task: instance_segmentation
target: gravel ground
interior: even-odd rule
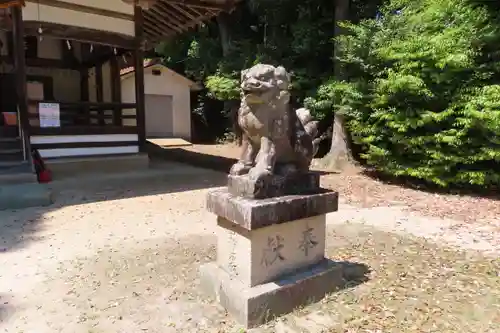
[[[203,207],[207,188],[223,184],[224,174],[170,164],[164,170],[151,170],[146,176],[120,175],[111,180],[81,179],[54,185],[58,193],[56,203],[50,207],[0,212],[0,331],[21,333],[70,332],[74,333],[165,332],[243,332],[221,308],[206,298],[198,288],[198,266],[215,258],[214,219]],[[408,328],[419,324],[432,324],[432,311],[442,311],[434,322],[441,329],[435,332],[457,332],[447,328],[454,320],[461,324],[459,332],[500,332],[498,313],[500,262],[485,255],[499,255],[499,228],[481,230],[492,226],[491,220],[472,225],[462,220],[431,219],[406,211],[404,206],[365,208],[351,205],[349,200],[341,205],[340,212],[329,216],[328,254],[331,258],[364,262],[373,269],[370,282],[334,295],[320,303],[285,317],[253,332],[401,332],[402,324],[407,325],[405,332],[422,332]],[[417,295],[422,295],[413,306],[419,311],[402,316],[395,311]],[[411,278],[402,280],[394,275],[412,271]],[[380,299],[390,299],[385,310],[380,305]],[[71,189],[60,190],[68,184],[72,184]],[[480,307],[484,314],[478,315],[476,307]],[[428,238],[429,242],[412,236]]]

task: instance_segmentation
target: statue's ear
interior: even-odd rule
[[[290,77],[285,68],[281,66],[280,66],[275,69],[275,74],[280,90],[287,90],[289,89],[290,81]]]
[[[242,70],[241,73],[241,81],[242,81],[244,80],[247,73],[248,73],[249,69],[244,69],[246,70]]]
[[[279,77],[286,77],[287,75],[286,69],[282,66],[277,66],[279,67],[276,67],[275,71],[275,75]]]
[[[290,93],[286,90],[281,90],[279,94],[279,98],[280,102],[284,104],[288,104],[290,100]]]

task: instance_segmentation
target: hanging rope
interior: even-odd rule
[[[39,37],[39,38],[40,43],[43,39],[43,35],[42,37],[43,31],[43,30],[41,22],[41,14],[40,0],[38,0],[37,3],[37,18],[39,23],[39,27],[37,33],[38,31]]]

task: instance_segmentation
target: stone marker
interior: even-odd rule
[[[241,159],[231,168],[227,187],[215,190],[208,194],[207,209],[217,216],[217,261],[200,267],[202,286],[212,295],[243,325],[248,328],[257,326],[308,303],[319,300],[343,283],[342,267],[325,258],[326,213],[338,210],[338,193],[319,188],[319,174],[309,171],[310,163],[318,148],[315,140],[317,123],[313,121],[307,109],[291,110],[288,96],[289,76],[283,68],[266,65],[258,65],[242,72],[242,100],[238,115],[238,122],[243,146]]]

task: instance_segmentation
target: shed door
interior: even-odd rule
[[[173,136],[173,114],[172,103],[173,100],[172,96],[147,94],[145,96],[145,107],[146,129],[146,137],[169,137]]]

